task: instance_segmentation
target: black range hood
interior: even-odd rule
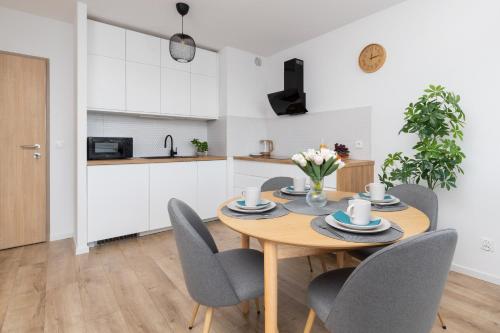
[[[294,58],[289,60],[284,63],[284,90],[279,92],[268,94],[268,98],[272,108],[278,116],[287,114],[290,115],[303,114],[307,112],[306,105],[306,95],[303,89],[303,68],[304,64],[302,60]]]

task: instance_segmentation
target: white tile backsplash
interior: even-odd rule
[[[131,137],[134,139],[134,157],[147,156],[159,156],[166,155],[167,151],[164,147],[164,139],[167,134],[172,135],[174,140],[174,148],[177,147],[179,155],[192,155],[196,152],[190,141],[194,138],[198,138],[201,140],[207,140],[207,122],[203,120],[171,119],[155,118],[149,118],[133,116],[108,114],[89,112],[87,126],[88,136]]]

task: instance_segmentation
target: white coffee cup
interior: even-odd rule
[[[256,207],[261,201],[261,189],[258,187],[247,187],[242,193],[243,197],[245,201],[245,205],[251,207]]]
[[[381,183],[371,183],[365,186],[365,191],[369,193],[372,200],[384,200],[385,196],[385,185]]]
[[[349,205],[347,209],[347,213],[350,217],[353,224],[358,225],[366,225],[370,223],[371,215],[371,205],[370,201],[359,199],[348,200]]]
[[[304,177],[293,178],[293,183],[294,191],[299,192],[304,192],[305,190],[306,182],[306,178]]]

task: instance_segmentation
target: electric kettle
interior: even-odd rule
[[[269,157],[271,154],[274,148],[273,145],[273,141],[271,140],[260,140],[261,146],[261,154],[264,156]]]

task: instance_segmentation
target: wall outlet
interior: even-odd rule
[[[356,140],[355,143],[355,148],[358,149],[362,149],[363,147],[363,141],[361,140]]]
[[[493,240],[486,238],[481,238],[480,249],[486,252],[495,252],[495,244]]]

